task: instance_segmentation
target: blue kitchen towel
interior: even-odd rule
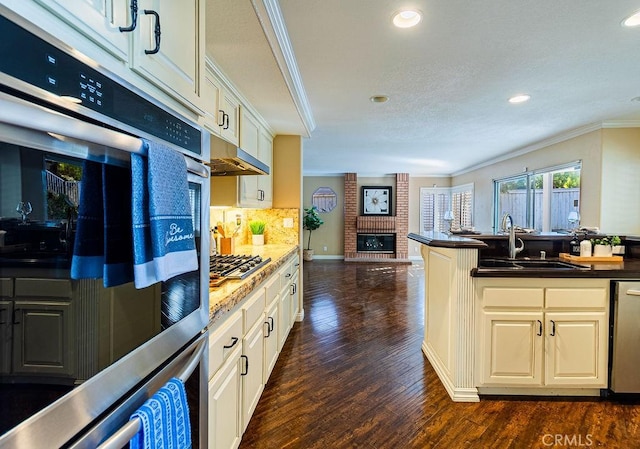
[[[86,160],[83,165],[78,217],[71,269],[71,278],[76,279],[102,279],[105,287],[116,286],[133,281],[133,264],[130,209],[131,195],[130,184],[127,180],[131,173],[125,168]]]
[[[130,441],[130,449],[191,449],[191,433],[188,407],[185,389],[183,382],[176,378],[172,378],[139,408],[131,415],[131,419],[138,418],[142,421],[139,431]]]
[[[102,193],[104,208],[104,278],[103,283],[105,287],[117,286],[133,281],[133,246],[131,230],[131,173],[127,168],[104,164],[102,181],[103,185]]]
[[[102,198],[102,164],[85,159],[83,166],[76,233],[71,265],[71,279],[99,278],[103,277],[104,255],[104,230],[103,226],[104,212]]]
[[[142,288],[157,282],[166,280],[177,275],[198,269],[198,259],[195,247],[194,228],[188,187],[186,162],[181,154],[160,144],[144,141],[148,157],[132,154],[132,201],[134,264],[134,283],[137,288]]]

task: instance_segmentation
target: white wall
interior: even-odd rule
[[[453,177],[451,185],[455,186],[474,182],[474,225],[476,229],[483,231],[492,231],[493,222],[493,180],[518,174],[524,171],[544,168],[578,160],[582,160],[581,182],[581,223],[586,226],[600,226],[600,201],[602,161],[602,130],[598,130],[512,158]]]
[[[607,129],[603,130],[601,190],[600,225],[603,231],[611,234],[628,235],[640,235],[640,128],[626,128],[624,129]]]

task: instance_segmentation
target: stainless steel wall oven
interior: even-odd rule
[[[209,136],[200,127],[175,113],[60,42],[0,6],[0,448],[89,447],[123,447],[139,423],[129,421],[129,415],[171,377],[184,379],[189,399],[193,447],[206,447],[206,435],[206,327],[208,319],[208,239],[209,171],[203,162],[209,159]],[[104,287],[102,279],[73,279],[70,270],[76,232],[78,198],[83,186],[83,165],[87,160],[130,171],[132,153],[144,153],[142,139],[162,144],[184,155],[199,268],[139,290],[130,282],[114,287]],[[127,215],[133,211],[123,207],[117,213]]]

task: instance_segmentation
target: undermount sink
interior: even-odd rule
[[[511,269],[510,270],[536,269],[571,270],[590,269],[588,267],[555,260],[549,260],[505,259],[481,259],[479,261],[478,268]]]

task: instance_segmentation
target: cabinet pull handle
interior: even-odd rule
[[[543,329],[542,328],[542,324],[541,320],[537,320],[539,327],[537,334],[537,336],[542,336]]]
[[[288,278],[292,276],[290,275],[292,274],[288,273],[284,276]]]
[[[263,323],[267,325],[267,334],[263,337],[266,338],[270,337],[271,333],[271,329],[270,325],[268,321],[266,321]]]
[[[19,316],[19,312],[21,312],[21,309],[17,308],[13,310],[13,324],[16,325],[21,324],[20,321],[18,321],[17,317]]]
[[[152,50],[144,50],[145,54],[149,55],[158,53],[160,49],[161,35],[161,28],[159,15],[156,11],[152,10],[146,10],[145,8],[144,13],[147,15],[152,14],[155,18],[155,25],[154,29],[155,43],[155,48]]]
[[[230,345],[224,345],[223,348],[225,349],[229,349],[233,347],[239,341],[237,337],[232,337]]]
[[[246,363],[245,364],[245,372],[240,374],[243,376],[245,376],[248,374],[249,370],[249,360],[247,356],[245,355],[241,355],[241,358],[245,359]]]
[[[130,32],[134,31],[137,25],[138,9],[138,4],[137,0],[131,0],[130,5],[132,23],[130,26],[124,27],[119,27],[119,31],[122,32]]]
[[[222,125],[224,130],[225,130],[229,129],[230,123],[229,115],[226,112],[222,111],[223,113],[223,121]]]
[[[550,321],[552,325],[552,330],[550,335],[553,336],[555,336],[556,332],[556,325],[554,320],[550,320]]]
[[[224,126],[225,122],[225,114],[224,110],[220,109],[219,112],[220,113],[222,114],[222,118],[221,123],[219,121],[218,126]]]
[[[627,291],[627,295],[634,296],[640,296],[640,290],[635,289],[631,289]]]
[[[274,329],[274,318],[272,317],[268,317],[268,319],[270,322],[270,330],[273,331]]]

